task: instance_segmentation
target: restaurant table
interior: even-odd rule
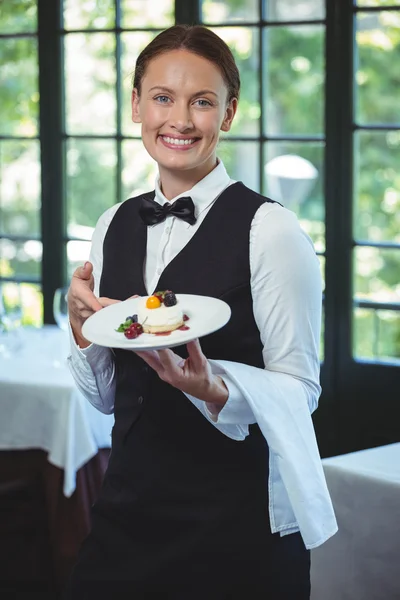
[[[312,600],[400,600],[400,443],[388,445],[334,457],[323,460],[323,466],[338,522],[339,532],[324,544],[311,552]]]
[[[0,353],[0,482],[16,477],[36,474],[43,482],[53,560],[54,576],[61,584],[68,575],[81,542],[87,534],[90,526],[90,509],[99,491],[107,464],[111,439],[111,431],[114,420],[112,415],[104,415],[91,406],[78,390],[68,369],[67,360],[69,342],[67,333],[54,326],[46,326],[40,329],[30,328],[23,329],[19,334],[20,347],[9,353]]]

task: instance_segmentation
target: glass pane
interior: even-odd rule
[[[303,228],[311,238],[318,252],[325,252],[325,224],[324,181],[324,147],[323,143],[277,142],[266,142],[265,147],[265,160],[264,171],[266,195],[279,202],[297,214]]]
[[[91,240],[92,229],[103,212],[118,201],[116,189],[116,142],[112,140],[77,140],[71,139],[67,144],[67,178],[66,182],[67,202],[68,236]]]
[[[400,364],[400,313],[395,311],[379,310],[372,310],[355,308],[353,315],[353,353],[358,358],[395,362]]]
[[[400,12],[388,11],[384,12],[362,13],[357,16],[357,32],[356,36],[358,53],[358,62],[356,74],[356,112],[358,121],[362,123],[400,123],[400,103],[399,80],[398,76],[400,59]]]
[[[358,0],[357,3],[359,6],[368,7],[376,7],[395,6],[400,5],[400,0]]]
[[[399,302],[400,296],[400,250],[392,249],[382,249],[367,247],[356,247],[354,251],[353,279],[354,281],[354,294],[360,299],[365,299],[378,302]]]
[[[149,155],[145,149],[141,141],[137,140],[127,140],[122,143],[123,166],[122,171],[122,196],[121,201],[126,199],[154,189],[155,185],[155,180],[157,172],[157,165]]]
[[[39,284],[17,283],[10,281],[4,281],[0,280],[0,291],[3,295],[3,302],[12,308],[14,306],[18,309],[22,308],[22,317],[21,322],[22,326],[31,326],[40,327],[43,323],[43,298]],[[20,309],[16,314],[20,315]]]
[[[77,267],[83,266],[84,262],[88,260],[90,251],[90,247],[91,245],[89,241],[71,241],[67,243],[67,276],[69,281],[71,279],[73,274]]]
[[[25,326],[30,326],[41,327],[43,324],[43,295],[39,285],[34,284],[20,283],[21,292],[23,313],[22,324]]]
[[[115,59],[115,35],[106,33],[91,33],[87,34],[69,34],[65,36],[66,120],[67,133],[72,134],[113,134],[116,130],[116,82]]]
[[[248,187],[258,192],[260,191],[259,178],[259,142],[235,142],[227,140],[219,143],[218,154],[219,158],[223,161],[228,173],[232,179],[243,182]]]
[[[27,277],[36,277],[39,279],[41,273],[42,245],[40,241],[33,240],[21,242],[22,241],[13,241],[3,237],[0,241],[0,277],[18,277],[22,278]]]
[[[0,34],[21,33],[32,33],[37,31],[37,0],[3,0],[0,3]]]
[[[123,90],[122,91],[122,113],[121,118],[123,135],[140,137],[141,133],[141,128],[140,124],[133,124],[131,118],[131,96],[134,72],[136,61],[140,53],[152,40],[159,32],[127,32],[121,34],[121,66],[122,72],[121,77]]]
[[[236,115],[230,133],[223,135],[254,136],[259,135],[260,131],[259,119],[261,114],[259,100],[259,36],[257,28],[235,27],[228,27],[224,28],[213,28],[213,31],[223,39],[228,45],[232,51],[239,69],[241,78],[241,93],[238,110]]]
[[[352,335],[353,341],[353,353],[356,358],[375,358],[376,353],[374,350],[376,347],[376,336],[374,336],[374,311],[357,308],[355,308],[353,312],[353,331]]]
[[[37,43],[36,39],[25,38],[0,39],[1,90],[0,95],[0,135],[11,135],[28,137],[37,135],[38,127],[38,111],[39,103],[38,80],[38,66]]]
[[[266,12],[266,19],[272,21],[296,21],[320,19],[325,18],[325,0],[303,0],[300,2],[297,0],[264,0],[264,9]]]
[[[399,170],[400,158],[400,131],[376,132],[362,131],[355,134],[355,172],[354,217],[354,235],[356,239],[376,241],[394,241],[400,243],[400,174]]]
[[[202,0],[201,7],[202,21],[209,24],[251,22],[257,22],[260,20],[259,9],[259,0],[227,0],[223,1],[219,0]]]
[[[0,233],[25,236],[34,234],[39,235],[40,231],[40,197],[41,193],[40,174],[40,155],[39,142],[35,140],[30,141],[4,140],[0,142]]]
[[[263,94],[266,104],[264,128],[269,135],[292,134],[321,134],[324,130],[324,28],[320,26],[300,26],[296,27],[275,27],[264,30],[265,42],[265,50],[263,61],[266,88]]]
[[[64,27],[69,30],[74,29],[98,29],[111,28],[115,27],[115,4],[114,0],[64,0]]]
[[[174,0],[121,0],[122,22],[122,27],[131,29],[141,27],[155,27],[166,28],[174,24],[174,14],[175,4]]]

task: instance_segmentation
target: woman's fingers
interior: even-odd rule
[[[202,399],[208,397],[212,378],[211,370],[207,358],[202,352],[199,340],[197,339],[187,344],[189,356],[186,360],[169,349],[161,349],[153,351],[136,351],[137,355],[141,357],[157,374],[162,380],[180,390]]]
[[[191,364],[196,371],[200,371],[200,370],[204,369],[207,363],[207,357],[203,354],[199,340],[196,339],[187,343],[187,348]]]
[[[106,297],[99,297],[98,300],[101,305],[103,308],[111,305],[120,302],[120,300],[113,299]],[[129,297],[128,299],[132,299],[137,298],[140,296],[136,294],[134,295]]]
[[[185,362],[184,360],[182,366],[182,362],[183,358],[175,354],[172,350],[168,349],[163,349],[158,351],[159,360],[164,370],[164,379],[165,379],[171,382],[173,381],[177,381],[182,377],[183,371],[182,369]]]
[[[183,375],[183,369],[186,361],[170,350],[166,350],[142,351],[135,351],[137,355],[143,359],[150,367],[156,371],[160,378],[172,384],[177,383]]]
[[[120,302],[120,300],[113,299],[106,297],[100,297],[99,296],[98,301],[102,308],[115,304]]]

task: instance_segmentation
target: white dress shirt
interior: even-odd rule
[[[317,407],[321,389],[319,383],[319,350],[322,294],[319,264],[311,240],[302,230],[294,213],[275,203],[265,203],[257,211],[252,222],[249,240],[251,283],[254,315],[263,346],[264,369],[230,361],[210,360],[213,372],[223,378],[229,392],[228,401],[217,416],[211,415],[204,402],[187,394],[188,398],[221,433],[239,441],[248,436],[248,425],[257,422],[268,443],[270,452],[269,495],[269,512],[272,532],[279,532],[283,535],[300,530],[307,548],[317,547],[337,531],[337,526],[323,472],[310,413]],[[218,166],[206,177],[192,188],[173,199],[190,195],[194,203],[197,220],[194,226],[172,216],[148,229],[146,260],[144,266],[144,279],[147,292],[151,294],[162,272],[168,264],[184,247],[196,232],[212,205],[226,188],[233,183],[220,161]],[[71,334],[70,368],[80,390],[95,407],[106,414],[113,411],[115,391],[115,368],[112,351],[94,344],[84,349],[78,348]],[[90,257],[94,270],[95,292],[98,296],[102,265],[103,241],[109,225],[120,205],[116,204],[100,217],[93,235]],[[155,187],[155,200],[161,204],[169,202],[162,193],[157,179]]]

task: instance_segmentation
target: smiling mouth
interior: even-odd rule
[[[162,141],[166,144],[170,146],[183,147],[191,146],[196,142],[200,139],[199,138],[195,138],[179,139],[161,135],[160,137]]]

